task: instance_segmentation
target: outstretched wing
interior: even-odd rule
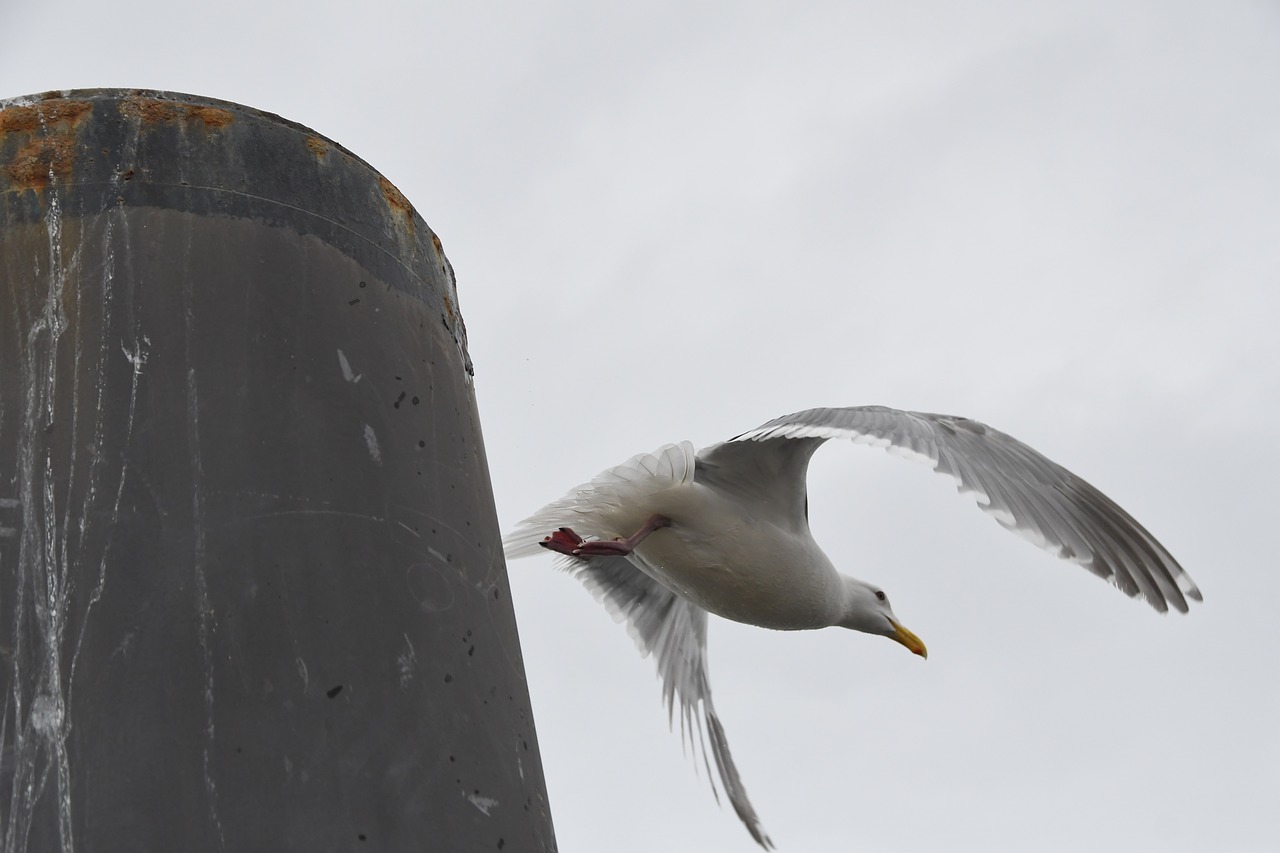
[[[729,447],[734,443],[759,442],[766,447],[779,439],[822,440],[843,437],[924,462],[954,480],[960,493],[970,495],[1003,526],[1058,556],[1081,565],[1113,583],[1129,596],[1141,596],[1158,611],[1167,611],[1169,605],[1186,613],[1189,600],[1202,601],[1201,592],[1171,554],[1140,524],[1098,489],[1018,440],[981,423],[960,417],[868,406],[862,407],[812,409],[772,420],[718,447]]]
[[[707,612],[656,582],[624,557],[595,557],[585,560],[556,554],[555,566],[576,576],[619,621],[626,621],[628,630],[643,655],[653,655],[662,684],[664,699],[672,725],[678,702],[682,736],[697,741],[710,781],[711,775],[706,756],[708,742],[726,796],[754,839],[768,850],[773,846],[748,798],[732,758],[723,729],[713,705],[706,664]],[[713,781],[712,790],[719,802],[719,794]]]

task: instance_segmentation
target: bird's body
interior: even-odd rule
[[[1167,550],[1121,508],[1089,484],[1012,437],[969,419],[875,407],[810,410],[781,418],[697,453],[688,442],[667,445],[607,470],[531,516],[503,538],[508,559],[535,554],[544,546],[559,552],[558,565],[578,576],[629,627],[643,653],[655,656],[669,709],[679,700],[684,730],[704,732],[729,800],[761,846],[772,846],[747,798],[712,703],[705,658],[706,613],[765,628],[795,630],[838,626],[889,637],[923,657],[925,645],[897,620],[882,589],[839,572],[809,532],[805,479],[810,456],[827,439],[840,438],[881,446],[945,472],[1002,525],[1063,558],[1078,563],[1163,612],[1170,605],[1183,612],[1201,593]]]
[[[842,610],[842,583],[838,572],[809,533],[807,522],[796,523],[764,508],[745,505],[723,490],[700,481],[697,457],[688,441],[630,460],[612,471],[645,472],[644,476],[619,476],[608,490],[597,484],[592,496],[592,511],[582,508],[576,525],[603,539],[624,538],[655,514],[671,520],[671,525],[650,533],[632,551],[631,562],[652,579],[709,612],[731,620],[781,630],[813,629],[835,625]]]

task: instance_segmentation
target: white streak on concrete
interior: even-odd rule
[[[341,370],[345,380],[350,383],[355,384],[361,380],[363,374],[354,374],[347,358],[341,349],[337,349],[337,354]]]
[[[371,459],[377,464],[381,465],[381,455],[379,446],[376,435],[373,429],[369,424],[364,425],[364,436]]]
[[[56,789],[59,847],[63,853],[74,851],[71,808],[71,783],[67,745],[70,725],[65,716],[67,675],[63,669],[65,632],[71,597],[67,545],[69,513],[59,521],[55,487],[65,480],[68,495],[75,472],[72,466],[65,477],[55,477],[53,444],[36,437],[53,429],[57,394],[59,342],[68,325],[64,303],[68,269],[64,261],[61,210],[57,191],[50,189],[45,219],[49,259],[43,309],[28,329],[20,373],[25,388],[23,412],[18,430],[18,497],[11,506],[22,508],[21,539],[16,570],[17,582],[12,604],[17,624],[9,657],[11,678],[0,728],[0,745],[12,739],[11,792],[7,826],[0,811],[0,827],[4,832],[0,850],[25,849],[34,808],[51,776]],[[28,709],[24,709],[24,685],[39,685]],[[40,257],[33,258],[33,278],[41,279]],[[66,414],[73,424],[70,434],[75,447],[74,410]],[[22,669],[25,660],[36,670],[28,677]],[[79,263],[78,252],[72,251],[72,265]],[[74,365],[78,365],[79,343],[77,339]],[[7,731],[8,720],[15,722],[12,734]],[[75,399],[75,379],[70,397]]]
[[[189,367],[187,381],[188,436],[192,481],[193,572],[196,590],[197,622],[198,636],[204,673],[205,744],[203,750],[203,774],[208,800],[209,815],[218,835],[219,849],[225,849],[225,838],[218,814],[216,783],[212,774],[211,754],[214,746],[215,735],[213,711],[214,691],[213,653],[210,637],[213,614],[208,594],[207,581],[204,570],[206,557],[205,528],[203,512],[203,471],[198,428],[198,397],[195,370]]]
[[[97,374],[96,422],[90,456],[90,479],[81,518],[81,542],[85,541],[85,529],[91,506],[97,501],[97,469],[105,463],[101,455],[103,424],[105,420],[104,404],[107,384],[105,371],[108,351],[106,332],[109,327],[115,276],[115,219],[107,219],[102,238],[103,270],[102,277],[102,336],[100,340]],[[114,530],[118,519],[127,472],[127,451],[131,440],[137,405],[141,368],[148,358],[151,341],[146,335],[135,335],[132,353],[121,341],[121,349],[133,366],[129,396],[129,403],[118,476],[108,529]],[[68,705],[71,701],[79,657],[94,606],[100,600],[105,588],[107,563],[113,539],[108,537],[104,544],[100,559],[97,581],[86,605],[69,669],[68,686]],[[130,249],[128,220],[121,214],[119,232],[127,253]],[[134,634],[130,633],[117,651],[125,650]]]
[[[406,632],[404,636],[406,643],[406,650],[397,657],[397,665],[399,672],[399,682],[402,690],[406,689],[413,679],[417,662],[416,653]]]
[[[46,737],[56,737],[61,729],[64,721],[64,710],[60,695],[46,694],[39,695],[33,700],[31,710],[31,722],[37,731]]]
[[[492,809],[499,805],[499,801],[493,798],[482,796],[475,792],[475,793],[462,790],[463,796],[474,806],[485,815],[489,816]]]
[[[64,680],[60,665],[68,611],[69,580],[67,556],[65,547],[66,527],[64,522],[61,548],[53,541],[57,536],[57,504],[54,492],[55,480],[52,451],[46,446],[44,480],[45,552],[44,556],[45,596],[43,603],[37,599],[37,610],[45,635],[44,683],[53,693],[47,696],[53,707],[45,722],[50,726],[43,734],[52,753],[57,770],[59,825],[59,839],[63,853],[70,853],[74,848],[71,814],[69,760],[66,749],[67,730],[65,726],[63,687]],[[46,313],[49,323],[49,346],[45,380],[47,424],[54,425],[58,343],[67,326],[64,299],[68,271],[62,252],[63,237],[60,203],[57,192],[49,194],[48,230],[50,241],[50,284]],[[39,697],[33,700],[32,714],[34,718],[42,703]],[[49,173],[51,186],[54,181],[52,162]]]
[[[132,352],[122,340],[120,347],[124,355],[133,367],[135,375],[141,374],[143,365],[145,364],[149,355],[148,349],[151,343],[149,337],[143,335],[140,341],[135,340]]]

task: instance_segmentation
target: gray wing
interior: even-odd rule
[[[1133,597],[1140,596],[1161,613],[1171,606],[1186,613],[1189,600],[1202,601],[1202,594],[1171,554],[1130,515],[1095,487],[1013,437],[978,422],[960,417],[869,406],[808,410],[773,420],[705,452],[713,461],[722,448],[755,446],[764,456],[782,458],[772,445],[798,440],[808,446],[804,464],[818,443],[836,437],[877,446],[925,463],[954,480],[960,493],[971,495],[982,509],[1004,526],[1058,556],[1081,565]],[[800,468],[800,489],[805,468]]]
[[[734,439],[699,451],[695,461],[695,481],[716,490],[734,495],[745,506],[750,506],[755,514],[767,517],[776,524],[793,531],[808,531],[806,474],[810,458],[827,437],[797,437],[784,441],[744,442]]]
[[[682,736],[698,742],[708,774],[712,778],[705,751],[708,743],[726,796],[754,839],[767,850],[774,847],[749,801],[728,747],[725,733],[714,708],[707,674],[706,653],[707,612],[669,590],[622,557],[595,557],[585,560],[556,554],[555,566],[577,577],[618,620],[626,620],[628,630],[643,655],[653,655],[661,681],[670,722],[674,722],[675,706],[679,702]],[[719,803],[719,794],[713,781],[712,790]]]

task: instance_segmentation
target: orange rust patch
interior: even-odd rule
[[[92,108],[90,102],[59,99],[46,101],[34,105],[10,107],[0,111],[0,133],[15,132],[31,132],[57,125],[77,125]]]
[[[328,143],[322,138],[315,136],[308,136],[306,140],[306,145],[312,151],[314,155],[320,158],[327,156],[329,149]]]
[[[232,123],[234,116],[230,111],[214,107],[193,105],[136,96],[123,99],[120,103],[120,113],[147,123],[157,123],[181,120],[203,123],[206,127],[218,129],[225,127]]]
[[[437,254],[442,256],[444,252],[441,240],[435,233],[432,233],[431,237],[434,248]]]
[[[142,98],[134,96],[121,100],[119,108],[121,113],[127,116],[140,119],[145,122],[157,122],[168,121],[178,117],[179,113],[178,105],[170,102]]]
[[[413,224],[413,210],[412,206],[402,193],[388,180],[384,176],[379,176],[379,183],[383,193],[389,205],[404,216],[411,229]]]
[[[207,127],[221,129],[231,124],[234,117],[230,111],[207,106],[188,107],[188,117],[204,123]]]
[[[4,170],[15,188],[45,188],[52,177],[63,178],[71,172],[75,157],[74,139],[67,135],[58,135],[50,137],[36,139],[19,149]]]

